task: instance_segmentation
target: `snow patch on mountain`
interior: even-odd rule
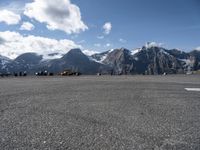
[[[163,49],[161,49],[161,52],[169,56],[170,54]]]
[[[97,62],[102,63],[103,63],[106,58],[107,58],[109,54],[113,52],[115,49],[112,49],[110,50],[106,53],[103,55],[102,56],[100,60]]]
[[[7,64],[11,62],[12,61],[8,58],[0,55],[0,64],[2,67],[2,69],[5,69]]]
[[[110,53],[114,51],[114,49],[111,49],[111,51],[110,49],[108,53]]]
[[[136,54],[142,50],[141,48],[136,48],[138,49],[135,49],[131,51],[131,55],[135,55]]]
[[[189,59],[178,59],[186,64],[184,65],[186,66],[192,66],[192,61]]]
[[[99,58],[90,57],[90,59],[98,63],[104,64],[104,62],[110,53],[111,53],[116,49],[112,49],[108,51],[103,53],[95,53],[100,56],[97,57]]]
[[[90,57],[88,58],[92,61],[94,61],[98,63],[104,64],[103,61],[107,58],[108,54],[103,55],[100,59],[100,60],[95,59],[95,58]]]

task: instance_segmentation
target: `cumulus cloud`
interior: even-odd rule
[[[74,4],[71,3],[70,0],[35,0],[31,3],[27,3],[25,6],[25,9],[24,14],[30,18],[32,18],[40,22],[41,23],[45,23],[48,29],[51,30],[60,30],[66,32],[67,34],[78,33],[79,33],[88,29],[88,28],[84,23],[82,20],[81,15],[81,13],[79,7]]]
[[[106,22],[103,26],[104,32],[104,34],[108,34],[106,35],[110,34],[110,33],[112,29],[112,24],[110,22]]]
[[[37,54],[44,55],[45,58],[48,58],[48,55],[53,53],[57,53],[61,55],[59,56],[62,56],[62,54],[66,54],[70,49],[77,48],[82,48],[81,46],[70,40],[64,39],[60,40],[52,39],[44,37],[30,35],[28,36],[24,36],[17,32],[14,32],[7,31],[3,32],[0,32],[0,37],[1,41],[0,48],[0,54],[2,55],[10,58],[13,59],[20,55],[21,54],[28,52],[39,53]]]
[[[23,22],[23,23],[20,28],[20,30],[25,30],[30,31],[34,29],[35,27],[32,23],[28,22]]]
[[[15,25],[19,23],[21,19],[20,15],[14,13],[14,12],[4,9],[2,10],[0,10],[0,22],[3,22],[7,24],[8,25]]]

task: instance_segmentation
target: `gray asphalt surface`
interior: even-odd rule
[[[0,78],[0,150],[10,150],[14,149],[23,150],[36,149],[47,150],[66,149],[107,150],[111,149],[115,150],[134,149],[140,150],[147,149],[161,149],[200,150],[200,92],[189,92],[183,89],[200,87],[200,76],[187,76],[181,75],[179,76],[123,76],[117,77],[103,76],[99,77],[95,76],[67,77],[41,77],[11,78]]]

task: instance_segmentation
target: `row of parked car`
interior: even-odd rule
[[[38,76],[54,76],[54,73],[46,71],[38,71],[40,72],[36,72],[35,75]]]
[[[56,75],[67,76],[78,76],[82,74],[80,72],[76,72],[71,70],[64,70],[64,71]],[[46,71],[39,71],[41,72],[36,72],[35,75],[38,76],[54,76],[54,73]]]
[[[27,72],[25,71],[23,72],[14,72],[13,74],[8,72],[6,73],[0,73],[0,76],[3,77],[15,76],[16,77],[21,76],[19,77],[26,76],[27,76]]]
[[[28,75],[26,71],[22,72],[18,72],[10,73],[0,73],[0,76],[3,77],[7,77],[11,76],[18,77],[24,77]],[[64,71],[58,74],[55,75],[68,76],[78,76],[82,74],[79,72],[74,71],[70,70],[64,70]],[[49,72],[46,70],[42,71],[40,71],[35,73],[35,76],[54,76],[54,73],[53,72]]]

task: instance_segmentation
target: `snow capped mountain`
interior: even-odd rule
[[[192,62],[191,58],[191,54],[182,52],[177,50],[168,50],[159,46],[152,45],[144,46],[142,48],[138,48],[131,51],[128,50],[123,48],[119,49],[116,49],[102,53],[93,55],[92,58],[98,62],[100,62],[111,67],[116,74],[122,74],[126,73],[133,74],[162,74],[166,72],[169,73],[182,73],[187,71],[188,67],[188,65],[190,66],[194,66],[194,59]]]
[[[98,70],[101,68],[105,68],[107,67],[103,65],[92,60],[87,56],[79,49],[73,49],[71,50],[61,58],[59,59],[52,60],[46,63],[43,63],[43,68],[52,72],[60,72],[66,69],[71,69],[80,72],[84,74],[95,74],[100,71]]]
[[[185,73],[189,70],[200,70],[200,51],[195,50],[187,53],[176,49],[168,50],[164,48],[151,44],[147,45],[136,49],[130,50],[123,48],[117,49],[113,49],[100,53],[94,53],[96,52],[89,53],[85,51],[81,51],[80,49],[73,49],[65,54],[56,53],[52,53],[48,55],[39,55],[35,53],[26,53],[19,56],[16,59],[12,60],[6,57],[0,56],[0,73],[5,71],[12,72],[26,71],[29,73],[33,73],[44,69],[52,72],[57,73],[62,71],[66,69],[70,69],[77,70],[84,74],[95,74],[99,72],[105,73],[122,74],[155,74],[172,73],[170,74],[179,73]]]

